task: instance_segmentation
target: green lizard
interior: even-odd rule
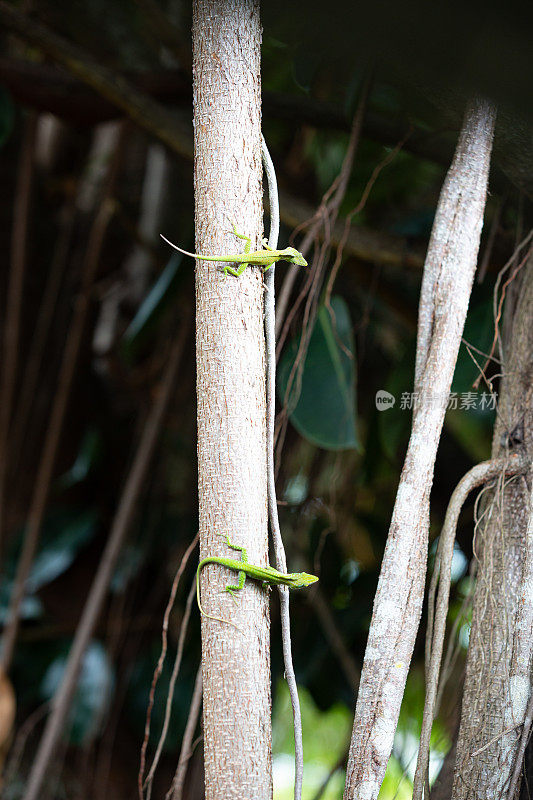
[[[265,272],[274,264],[279,261],[285,261],[300,266],[307,266],[308,264],[303,255],[293,247],[289,247],[280,250],[269,247],[266,238],[262,240],[263,249],[251,252],[251,240],[248,236],[238,233],[234,224],[233,231],[235,236],[246,241],[243,253],[224,256],[209,256],[188,252],[174,244],[161,234],[161,238],[173,248],[186,255],[201,260],[231,264],[239,264],[238,270],[226,265],[223,270],[225,274],[229,273],[237,277],[241,275],[247,266],[252,265],[263,266]]]
[[[202,608],[200,594],[200,575],[203,568],[208,564],[217,564],[238,572],[239,581],[237,585],[228,585],[225,590],[235,599],[235,593],[243,589],[247,577],[262,582],[264,587],[271,585],[285,585],[292,589],[304,588],[314,583],[319,579],[315,576],[304,572],[298,573],[282,573],[270,566],[263,567],[248,563],[246,549],[230,543],[229,536],[225,536],[228,547],[241,553],[241,560],[213,556],[207,557],[200,561],[197,571],[196,586],[198,607],[201,613],[208,618],[229,624],[234,624],[226,620],[207,614]]]

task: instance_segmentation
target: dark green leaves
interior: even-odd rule
[[[135,316],[124,334],[123,340],[126,347],[130,348],[135,346],[166,305],[171,297],[176,285],[176,278],[183,256],[172,254],[166,266],[155,282],[140,306]]]
[[[303,437],[322,448],[333,450],[360,448],[356,424],[355,407],[355,390],[356,370],[355,349],[350,318],[347,306],[341,297],[333,297],[331,303],[331,311],[323,305],[319,309],[306,354],[301,357],[299,365],[295,363],[301,338],[294,340],[285,351],[280,363],[278,391],[283,404],[287,398],[291,422]]]
[[[68,740],[74,744],[88,744],[98,735],[108,710],[114,684],[114,672],[106,651],[98,641],[92,641],[83,658],[82,668],[70,714],[68,729]],[[51,700],[63,680],[70,646],[70,642],[62,654],[52,661],[45,674],[40,687],[41,696],[46,700]]]

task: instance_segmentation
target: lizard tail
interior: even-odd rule
[[[228,620],[225,620],[219,617],[209,614],[205,612],[201,604],[200,593],[200,572],[205,563],[200,563],[197,570],[196,579],[196,587],[197,603],[201,614],[205,617],[231,626],[244,633],[236,624]]]
[[[168,244],[173,248],[183,254],[193,258],[198,259],[210,261],[219,261],[221,260],[215,257],[211,257],[190,252],[183,249],[169,241],[166,237],[160,234],[161,238]]]

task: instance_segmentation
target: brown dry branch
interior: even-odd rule
[[[36,322],[29,353],[26,364],[13,427],[13,452],[21,454],[30,411],[35,396],[45,349],[52,323],[62,279],[66,268],[74,224],[75,214],[75,203],[72,197],[66,203],[61,216],[60,228]]]
[[[168,695],[166,700],[164,721],[159,740],[147,780],[149,790],[148,797],[150,797],[153,778],[156,769],[159,762],[168,731],[176,683],[180,667],[183,654],[185,639],[190,618],[193,600],[196,594],[196,574],[193,579],[187,599],[181,627],[176,654],[169,683]],[[190,703],[194,705],[195,700],[194,693]]]
[[[190,43],[169,17],[163,10],[161,5],[155,0],[134,0],[142,14],[142,20],[151,34],[159,55],[162,45],[175,55],[181,66],[188,75],[191,71],[191,56]]]
[[[533,234],[533,229],[528,235],[520,244],[511,258],[504,267],[500,270],[495,284],[494,295],[494,323],[495,329],[494,336],[490,351],[487,356],[485,364],[480,370],[481,373],[473,384],[473,388],[477,389],[482,378],[483,378],[488,365],[493,358],[497,345],[499,346],[500,356],[500,362],[504,367],[503,354],[500,331],[500,323],[502,316],[504,303],[508,286],[512,284],[521,270],[527,262],[532,249],[530,248],[514,268],[510,275],[505,281],[502,286],[501,293],[498,300],[499,287],[504,274],[513,263],[518,252],[530,241]]]
[[[96,626],[122,546],[133,522],[148,470],[152,460],[163,425],[187,337],[189,333],[189,319],[187,315],[181,323],[179,332],[171,349],[160,388],[143,429],[141,437],[121,495],[105,549],[103,553],[75,634],[61,683],[53,699],[53,707],[37,751],[24,795],[24,800],[35,800],[39,798],[46,773],[50,767],[68,715],[85,653]]]
[[[520,280],[515,280],[510,285],[506,299],[501,332],[499,339],[499,351],[500,359],[504,362],[504,355],[503,342],[509,343],[513,324],[513,320],[519,298]],[[516,212],[517,216],[515,224],[515,250],[517,247],[524,235],[524,192],[519,192]],[[516,254],[512,267],[518,262],[518,254]],[[496,294],[493,295],[493,303],[496,298]]]
[[[182,127],[176,116],[145,94],[136,90],[125,78],[102,65],[82,50],[40,23],[22,13],[4,1],[0,0],[0,22],[4,27],[65,67],[80,80],[90,86],[124,113],[141,128],[157,135],[160,140],[179,155],[188,155],[188,147],[184,152],[182,148],[183,137],[175,133]]]
[[[323,269],[326,256],[329,251],[332,232],[336,223],[340,207],[345,195],[359,143],[372,80],[368,75],[362,86],[360,99],[353,119],[347,149],[339,173],[323,196],[320,204],[311,217],[303,220],[294,229],[291,239],[301,230],[308,230],[299,247],[305,257],[322,233],[322,243],[318,258],[313,259],[313,264],[307,281],[281,331],[281,325],[285,317],[286,311],[293,286],[299,271],[299,267],[291,266],[285,276],[276,306],[276,336],[281,333],[277,351],[280,351],[292,320],[304,298],[312,293],[313,284]]]
[[[302,322],[302,331],[294,361],[288,379],[282,409],[278,417],[276,442],[277,448],[276,471],[279,466],[288,417],[300,393],[305,357],[314,325],[331,239],[331,234],[337,220],[340,207],[345,195],[360,139],[362,126],[367,105],[372,79],[368,76],[362,86],[361,94],[354,117],[347,149],[339,173],[324,195],[318,208],[310,219],[303,221],[293,232],[291,240],[299,230],[308,229],[300,248],[305,256],[314,241],[315,253],[306,281],[286,319],[277,344],[276,353],[278,358],[292,322],[302,303],[306,300]],[[276,306],[276,336],[283,320],[294,281],[300,268],[292,265],[286,274]],[[318,243],[320,233],[322,240],[319,247]]]
[[[202,670],[200,666],[197,673],[191,702],[176,771],[171,788],[167,794],[165,800],[182,800],[183,787],[186,775],[188,763],[193,751],[193,738],[198,722],[202,698]]]
[[[147,746],[149,742],[151,717],[155,698],[155,690],[165,662],[168,644],[167,638],[169,618],[173,607],[180,578],[188,562],[190,555],[197,545],[199,536],[197,534],[185,552],[172,584],[169,600],[165,610],[162,629],[162,646],[160,656],[153,675],[146,716],[144,739],[142,744],[138,779],[139,799],[143,800],[143,789],[147,786],[147,797],[150,797],[153,780],[167,732],[175,683],[181,662],[185,638],[187,632],[191,609],[192,600],[195,594],[196,578],[194,578],[189,593],[181,626],[177,650],[168,693],[164,723],[153,761],[145,782],[144,776]]]
[[[0,57],[0,80],[20,104],[44,112],[49,112],[62,119],[77,124],[93,125],[117,118],[116,106],[90,88],[89,84],[80,86],[74,78],[52,65],[20,59]],[[453,143],[450,138],[457,130],[451,127],[434,130],[418,128],[408,119],[392,119],[369,109],[365,119],[362,135],[391,148],[411,130],[404,149],[417,157],[447,167],[453,154]],[[268,91],[263,91],[263,108],[265,117],[287,121],[297,126],[304,125],[317,128],[350,132],[352,119],[338,105],[318,100],[313,97],[299,96]],[[132,88],[165,105],[190,105],[190,75],[187,69],[166,69],[154,71],[123,71],[124,76]],[[509,179],[496,167],[494,177],[494,186],[501,192],[508,191]],[[149,1],[153,9],[156,3],[151,0],[138,0],[142,3]],[[24,31],[20,29],[17,35],[24,39]],[[179,61],[184,65],[187,59],[186,54]],[[169,33],[168,24],[165,33]]]
[[[92,88],[94,81],[83,83],[66,69],[51,62],[9,58],[0,56],[0,80],[3,86],[9,90],[20,105],[34,109],[41,113],[50,114],[65,123],[90,127],[119,119],[122,115],[117,106]],[[190,105],[191,92],[190,77],[181,70],[173,69],[133,71],[126,70],[121,73],[133,91],[166,105]],[[90,73],[91,56],[79,48],[77,52],[80,60],[84,61],[86,71]],[[20,31],[17,35],[24,41],[24,32]],[[34,48],[40,52],[38,44],[31,44]],[[0,8],[0,18],[3,12]]]
[[[10,431],[17,376],[24,276],[26,271],[28,244],[30,240],[29,222],[34,178],[34,160],[37,125],[37,115],[32,111],[25,121],[20,153],[14,207],[14,216],[11,243],[11,258],[6,301],[3,337],[3,353],[0,390],[0,558],[4,547],[4,528],[6,520],[6,484],[10,459],[9,454],[11,442]]]
[[[516,726],[523,723],[530,689],[532,657],[531,622],[526,633],[523,620],[531,613],[531,567],[529,561],[530,488],[527,479],[521,478],[507,483],[500,482],[487,498],[485,519],[476,536],[474,554],[478,564],[473,606],[452,797],[456,800],[479,800],[483,798],[505,796],[508,791],[519,745]],[[533,448],[533,390],[531,385],[533,342],[531,315],[533,307],[533,255],[527,267],[522,270],[518,303],[514,311],[510,338],[506,343],[506,364],[500,387],[500,394],[491,455],[497,459],[511,450],[525,454],[531,464]]]
[[[520,270],[516,268],[516,262],[521,251],[530,243],[533,236],[533,230],[531,230],[516,246],[511,256],[500,270],[497,276],[493,292],[493,311],[495,330],[493,342],[489,354],[484,354],[486,360],[484,365],[479,367],[480,374],[473,384],[474,389],[478,388],[482,378],[492,392],[492,388],[485,376],[485,372],[492,359],[501,365],[503,370],[504,363],[503,358],[501,333],[499,328],[499,324],[502,313],[502,308],[505,297],[507,286],[513,283],[514,279]],[[507,280],[500,296],[500,286],[506,272],[514,267],[512,278]],[[494,353],[498,344],[500,358],[495,358]],[[520,267],[525,263],[522,260]]]
[[[91,87],[143,129],[166,145],[178,155],[191,160],[193,153],[193,145],[190,127],[151,99],[150,90],[157,94],[156,87],[160,84],[160,94],[169,93],[174,103],[177,95],[183,94],[183,77],[175,78],[176,84],[165,74],[157,79],[139,75],[135,84],[128,79],[104,69],[79,47],[75,47],[45,27],[36,23],[0,0],[0,20],[7,28],[60,63],[87,86]],[[423,265],[423,256],[404,238],[362,228],[350,232],[346,245],[347,252],[367,261],[418,268]],[[428,142],[432,137],[425,132],[411,132],[411,127],[391,125],[389,121],[375,122],[375,114],[368,117],[373,121],[367,132],[369,136],[393,145],[407,136],[406,144]],[[308,204],[286,194],[281,194],[281,218],[288,227],[300,226],[315,213]],[[13,64],[8,65],[0,59],[0,77],[19,74],[23,83],[25,72],[29,72],[25,81],[31,87],[38,85],[46,66],[41,65],[34,71],[29,63],[19,67],[19,72]],[[282,289],[278,303],[279,312],[276,330],[278,335],[297,272],[296,268]],[[333,226],[330,233],[332,242],[339,243],[343,233],[343,226]],[[65,77],[63,73],[55,78],[60,84],[58,92],[61,99],[66,93]],[[42,92],[48,97],[50,84],[54,84],[54,76],[47,74]],[[304,238],[303,252],[308,252],[314,240],[314,235]],[[71,89],[74,101],[79,88],[75,83]],[[89,99],[84,97],[80,112],[88,106]],[[159,113],[151,116],[148,112],[155,105]],[[440,161],[446,158],[446,148],[440,156]],[[316,119],[311,110],[310,125]],[[279,107],[279,100],[273,103],[274,109]],[[170,79],[172,92],[167,87]],[[24,99],[31,104],[31,97]],[[39,39],[42,31],[45,38]],[[267,93],[267,107],[270,101]]]
[[[8,788],[19,773],[20,766],[25,748],[27,744],[28,740],[35,728],[48,713],[50,703],[47,701],[37,707],[21,724],[19,728],[14,742],[11,748],[3,777],[3,784]]]
[[[397,143],[393,150],[386,154],[382,161],[377,164],[372,173],[363,191],[361,198],[355,207],[346,216],[343,235],[338,245],[334,263],[332,267],[326,288],[324,301],[329,310],[331,315],[333,315],[330,302],[334,283],[342,262],[342,257],[351,228],[354,217],[362,211],[365,207],[373,187],[383,169],[391,163],[402,148],[410,133],[407,133],[404,139]]]
[[[435,596],[437,581],[439,586],[434,615],[428,613],[428,624],[426,648],[426,692],[418,755],[413,787],[413,800],[422,800],[429,762],[430,735],[435,714],[435,709],[445,632],[451,580],[451,571],[457,524],[461,510],[468,495],[473,489],[492,480],[500,474],[509,477],[526,471],[529,465],[527,459],[516,454],[476,465],[459,482],[450,499],[439,541],[431,583],[429,607],[432,608],[431,597]]]
[[[355,694],[359,686],[360,674],[354,659],[347,647],[339,630],[329,607],[325,600],[319,587],[314,587],[310,592],[308,596],[308,602],[313,607],[326,639],[335,655],[348,683]]]
[[[80,291],[76,298],[69,330],[67,336],[55,394],[40,460],[26,524],[23,543],[11,596],[2,642],[2,667],[7,672],[12,661],[20,620],[20,609],[27,581],[38,545],[42,523],[46,509],[55,462],[86,321],[91,301],[91,291],[98,269],[106,232],[113,213],[113,206],[110,200],[118,172],[121,150],[119,141],[109,168],[106,191],[90,232],[82,274]]]
[[[467,108],[455,155],[441,192],[427,255],[421,294],[415,386],[418,390],[418,407],[414,413],[411,436],[398,490],[375,599],[356,708],[344,796],[345,800],[376,800],[391,751],[406,679],[420,617],[424,591],[429,521],[429,497],[435,460],[475,271],[486,196],[495,114],[492,108],[482,100],[474,100]]]

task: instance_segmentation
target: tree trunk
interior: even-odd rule
[[[395,503],[375,599],[356,707],[344,796],[345,800],[377,800],[391,750],[421,612],[425,580],[429,523],[429,499],[437,450],[468,305],[477,258],[485,204],[495,113],[487,103],[477,100],[468,105],[453,161],[442,188],[425,264],[419,312],[415,386],[419,403],[415,408],[411,435]]]
[[[265,404],[265,367],[263,323],[263,283],[261,270],[248,267],[239,279],[221,272],[218,265],[197,261],[196,274],[199,507],[201,556],[237,557],[222,536],[247,549],[249,562],[268,564]],[[260,26],[258,1],[251,0],[196,0],[193,7],[193,34],[196,251],[210,255],[240,252],[244,243],[230,232],[234,221],[238,231],[251,236],[253,249],[258,243],[262,226],[262,184],[260,106]],[[268,597],[262,587],[249,580],[235,602],[223,590],[228,583],[235,583],[236,574],[211,564],[202,573],[202,602],[207,613],[232,621],[230,625],[202,617],[203,704],[206,800],[244,799],[266,800],[272,796]]]
[[[485,501],[483,518],[476,534],[474,551],[479,559],[458,744],[453,794],[454,800],[493,800],[506,791],[512,773],[530,688],[530,675],[532,652],[531,619],[523,631],[523,611],[533,603],[533,592],[525,570],[526,536],[530,511],[527,480],[523,475],[495,488]],[[507,356],[504,361],[498,416],[494,432],[492,455],[496,458],[520,450],[533,458],[533,255],[524,269],[520,295],[514,316]]]

